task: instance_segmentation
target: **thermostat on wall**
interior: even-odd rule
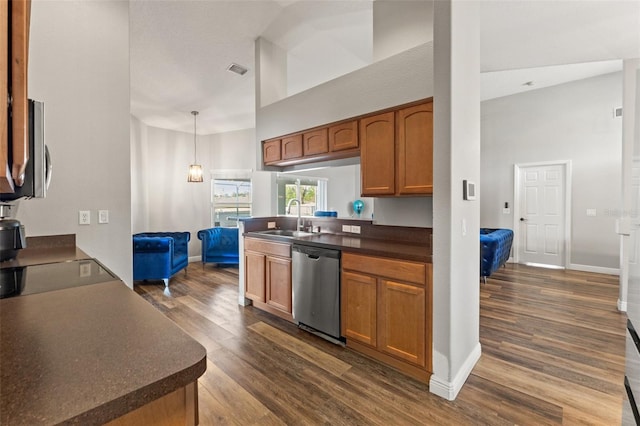
[[[476,187],[475,183],[467,180],[463,180],[463,200],[475,200],[476,198]]]

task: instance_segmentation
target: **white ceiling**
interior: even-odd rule
[[[130,6],[131,113],[150,126],[193,132],[192,110],[198,110],[198,134],[210,134],[255,127],[254,76],[254,40],[261,36],[289,51],[289,89],[291,94],[369,64],[372,56],[372,0],[171,0],[131,0]],[[579,1],[575,0],[499,0],[481,2],[481,42],[482,98],[488,99],[620,70],[622,66],[620,59],[640,57],[640,0]],[[234,61],[250,70],[242,77],[225,70]],[[522,86],[526,81],[534,81],[534,86]]]

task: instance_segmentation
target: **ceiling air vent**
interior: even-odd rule
[[[227,69],[227,70],[235,73],[240,75],[244,75],[247,71],[247,68],[244,67],[235,63],[231,63]]]

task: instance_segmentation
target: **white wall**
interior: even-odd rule
[[[144,232],[168,232],[187,231],[191,232],[191,240],[189,246],[189,257],[200,255],[200,242],[197,238],[197,230],[210,227],[210,205],[209,201],[210,185],[206,172],[211,166],[210,159],[210,145],[205,137],[198,136],[197,147],[197,160],[205,172],[205,181],[201,183],[187,183],[188,166],[194,162],[193,133],[181,132],[151,127],[132,119],[138,131],[132,131],[131,149],[132,155],[132,193],[144,196],[132,203],[133,233]]]
[[[188,165],[193,162],[193,133],[180,132],[148,126],[131,116],[132,195],[132,232],[175,231],[190,231],[189,257],[192,261],[200,259],[201,243],[197,238],[197,230],[211,227],[211,212],[210,197],[212,173],[216,170],[251,170],[255,165],[255,130],[249,129],[210,135],[197,135],[197,160],[204,168],[204,183],[187,183]],[[252,172],[253,195],[253,216],[271,216],[275,196],[271,196],[275,180],[271,172]]]
[[[46,200],[22,200],[16,217],[25,225],[27,236],[75,234],[77,245],[88,254],[98,259],[128,284],[132,283],[130,162],[129,141],[129,19],[127,2],[83,1],[34,1],[32,5],[29,66],[29,97],[45,102],[45,138],[51,152],[53,171],[51,184]],[[78,226],[78,210],[91,210],[91,225]],[[109,224],[97,224],[97,212],[100,208],[109,210]]]
[[[433,1],[397,0],[374,0],[373,5],[373,60],[377,61],[433,40]]]
[[[571,264],[617,269],[619,265],[619,239],[615,232],[616,211],[619,207],[621,192],[621,156],[622,120],[613,118],[612,110],[622,105],[622,84],[621,73],[614,73],[482,102],[482,117],[481,185],[480,189],[481,209],[481,226],[514,229],[513,214],[502,215],[503,202],[508,202],[513,208],[514,186],[513,166],[517,163],[539,162],[555,160],[572,160],[572,226]],[[597,217],[587,217],[586,209],[596,209]]]

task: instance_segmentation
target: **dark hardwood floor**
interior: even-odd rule
[[[573,271],[549,270],[509,264],[494,274],[480,288],[480,334],[482,356],[456,400],[449,402],[430,393],[427,386],[350,350],[332,344],[299,329],[294,325],[253,308],[238,306],[238,270],[194,263],[188,267],[188,275],[181,273],[171,279],[168,292],[162,283],[136,284],[135,290],[204,346],[208,354],[208,369],[199,381],[200,425],[264,425],[276,424],[299,425],[379,425],[455,424],[520,425],[574,424],[619,425],[623,396],[625,326],[626,315],[617,311],[618,277]]]

